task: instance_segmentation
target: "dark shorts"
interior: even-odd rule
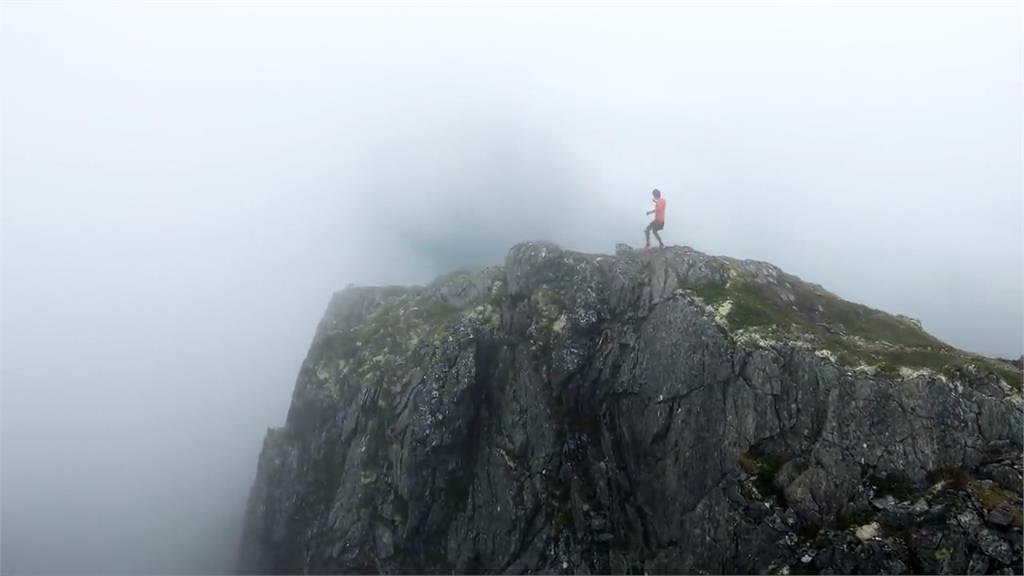
[[[649,228],[654,231],[661,231],[664,227],[664,222],[654,221],[653,221],[649,224]]]

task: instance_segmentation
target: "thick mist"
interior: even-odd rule
[[[616,242],[641,244],[652,187],[661,188],[669,204],[665,241],[717,254],[766,260],[853,301],[918,318],[931,333],[961,348],[1010,358],[1022,354],[1022,39],[1020,6],[845,6],[477,7],[58,4],[5,4],[0,13],[0,189],[2,193],[2,569],[4,573],[211,573],[231,570],[244,506],[265,428],[282,425],[301,360],[332,291],[354,284],[423,283],[450,269],[500,263],[512,243],[545,238],[572,249],[611,252]]]

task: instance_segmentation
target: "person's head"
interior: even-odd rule
[[[652,196],[656,199],[661,197],[661,193],[658,189],[654,189],[652,192]]]

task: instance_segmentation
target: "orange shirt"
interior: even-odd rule
[[[658,198],[654,200],[655,206],[655,222],[665,223],[665,214],[666,202],[664,198]]]

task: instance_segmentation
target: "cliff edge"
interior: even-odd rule
[[[917,321],[854,304],[766,263],[710,256],[683,247],[640,252],[621,245],[614,255],[582,254],[541,242],[515,245],[502,267],[445,275],[426,287],[352,287],[334,294],[299,373],[285,427],[267,431],[247,509],[239,565],[242,572],[559,573],[1021,573],[1022,407],[1020,366],[954,349],[925,332]]]

